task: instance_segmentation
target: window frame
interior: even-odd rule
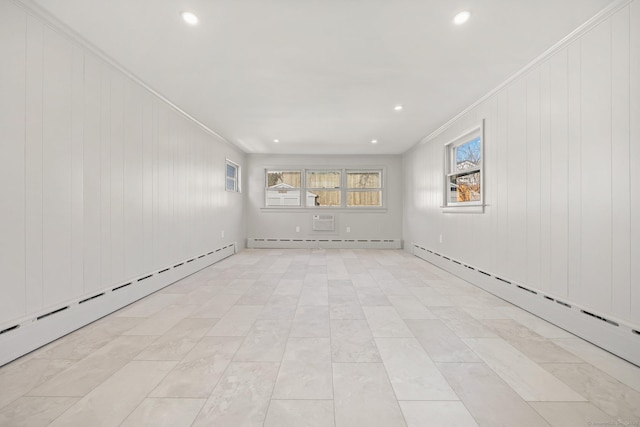
[[[225,191],[241,193],[241,166],[237,163],[227,158],[225,160]],[[228,174],[228,168],[229,166],[233,167],[235,171],[235,177],[230,177]],[[234,189],[229,189],[227,185],[229,179],[232,179],[234,183]]]
[[[484,119],[478,125],[463,132],[453,139],[444,144],[443,203],[442,207],[445,212],[481,213],[484,211],[485,201],[484,195],[485,191],[484,166],[485,162],[484,149],[485,142],[484,131]],[[470,174],[468,173],[479,172],[479,178],[480,188],[479,190],[480,200],[455,202],[451,201],[451,186],[450,181],[452,177]],[[480,138],[480,157],[479,166],[475,168],[466,169],[462,171],[456,171],[455,153],[457,148],[474,140],[476,138]]]
[[[333,168],[311,167],[266,167],[264,170],[264,186],[263,209],[270,210],[306,210],[310,211],[317,210],[347,210],[354,211],[358,210],[369,211],[376,211],[386,210],[386,203],[385,178],[386,180],[385,168],[381,166],[366,166],[364,167],[345,167]],[[271,172],[300,172],[300,188],[295,189],[300,191],[300,195],[304,194],[305,197],[300,196],[299,205],[268,205],[267,201],[269,188],[268,185],[268,174]],[[380,187],[365,189],[347,189],[347,172],[375,172],[380,174]],[[336,188],[319,188],[307,186],[307,172],[336,172],[340,173],[340,187]],[[349,191],[380,191],[380,205],[376,206],[347,206],[347,196]],[[328,206],[317,206],[307,203],[306,193],[315,191],[340,191],[340,205]]]
[[[382,169],[376,169],[358,168],[356,169],[345,169],[345,204],[348,209],[359,209],[363,208],[370,209],[382,208],[384,205],[384,193],[383,189],[384,185],[384,174]],[[374,173],[374,172],[379,174],[379,187],[361,188],[349,187],[348,182],[348,177],[349,173]],[[369,205],[348,205],[348,196],[351,192],[355,193],[359,192],[364,193],[378,191],[380,192],[380,205],[375,206]]]

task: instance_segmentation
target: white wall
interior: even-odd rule
[[[287,155],[265,155],[251,154],[247,156],[248,184],[248,197],[246,204],[247,237],[254,238],[319,238],[324,235],[329,235],[333,238],[346,239],[400,239],[402,232],[402,156],[309,156]],[[385,209],[375,209],[371,211],[326,208],[318,209],[311,208],[301,209],[264,209],[265,197],[265,169],[308,168],[326,169],[331,168],[357,168],[359,167],[384,168]],[[319,213],[334,213],[336,217],[336,231],[332,233],[312,231],[312,215]],[[295,232],[295,226],[300,226],[300,233]],[[350,227],[351,232],[346,234],[346,227]]]
[[[636,0],[609,15],[595,26],[453,122],[446,130],[414,148],[404,156],[406,196],[404,202],[404,234],[406,248],[413,242],[487,271],[590,309],[611,319],[623,320],[637,327],[640,323],[640,145],[640,1]],[[485,192],[487,206],[484,214],[444,214],[441,210],[443,187],[443,145],[465,129],[485,118]]]
[[[66,303],[234,242],[244,242],[243,195],[224,191],[226,156],[244,167],[244,154],[212,135],[118,70],[70,39],[65,33],[8,0],[0,0],[0,138],[2,166],[0,170],[0,329]]]

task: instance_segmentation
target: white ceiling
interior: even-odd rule
[[[394,154],[403,152],[492,89],[605,7],[610,0],[177,0],[34,0],[80,35],[189,114],[248,153],[347,154]],[[201,22],[193,28],[181,21],[180,11],[194,10]],[[455,26],[451,18],[465,8],[473,13],[467,25]],[[396,103],[405,106],[401,113],[393,110]]]

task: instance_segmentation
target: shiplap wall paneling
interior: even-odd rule
[[[527,180],[526,135],[526,100],[527,90],[526,79],[521,78],[508,88],[507,133],[507,164],[498,166],[507,168],[507,178],[508,242],[507,264],[505,270],[508,277],[522,283],[526,283],[527,259],[527,235],[526,208],[527,200],[526,196]]]
[[[541,236],[542,232],[541,225],[541,117],[540,107],[541,101],[540,95],[541,87],[540,69],[536,68],[529,73],[526,78],[526,155],[526,183],[525,187],[526,211],[526,283],[541,290]]]
[[[495,234],[496,238],[494,263],[495,261],[496,272],[503,265],[509,252],[508,239],[509,212],[508,209],[508,193],[509,193],[507,168],[508,160],[508,155],[507,140],[508,142],[507,125],[508,99],[506,91],[501,91],[496,97],[497,106],[496,129],[496,138],[491,141],[487,141],[487,145],[494,145],[496,154],[493,172],[497,175],[496,195],[496,199],[493,203],[491,211],[496,218],[496,228]]]
[[[84,165],[84,81],[84,65],[85,55],[79,47],[74,45],[72,52],[71,87],[71,171],[71,207],[71,296],[82,295],[84,291],[83,265],[84,255],[84,193],[83,189]]]
[[[84,269],[84,292],[93,292],[102,288],[101,271],[102,250],[101,239],[101,169],[101,107],[101,92],[103,65],[88,56],[85,61],[84,78],[84,149],[83,156],[84,166],[83,175],[84,251],[83,265]]]
[[[44,31],[43,96],[43,275],[44,279],[43,294],[43,307],[49,307],[59,304],[73,296],[72,279],[72,160],[72,81],[73,49],[65,39],[51,29],[45,26]]]
[[[124,240],[124,134],[124,90],[125,78],[113,70],[110,74],[110,162],[110,177],[111,181],[110,196],[110,211],[111,231],[110,235],[111,263],[111,283],[119,283],[126,280],[124,264],[125,255]]]
[[[143,168],[142,159],[144,155],[143,151],[143,132],[142,99],[143,94],[140,88],[131,81],[127,80],[124,87],[124,123],[123,142],[124,210],[124,258],[125,272],[124,276],[126,280],[144,274],[143,264],[144,252],[143,239],[144,235],[143,216]]]
[[[586,34],[581,40],[580,76],[581,86],[581,118],[580,122],[581,146],[581,204],[579,208],[581,215],[581,246],[579,251],[581,255],[580,269],[581,273],[580,299],[592,307],[603,312],[609,312],[611,308],[611,277],[612,227],[611,136],[611,121],[612,115],[611,92],[612,82],[611,67],[611,21],[607,20]]]
[[[539,288],[547,292],[551,292],[551,248],[555,242],[551,233],[551,193],[554,189],[551,179],[552,149],[551,140],[550,87],[550,65],[548,60],[540,66],[540,188],[540,265]]]
[[[153,101],[148,94],[143,94],[142,101],[142,229],[142,271],[151,271],[155,270],[155,265],[153,256],[154,238],[154,177],[155,153],[154,144],[157,140],[157,134],[155,134],[155,130]]]
[[[629,25],[630,11],[628,5],[612,17],[611,64],[612,97],[611,112],[611,188],[612,200],[611,211],[613,216],[612,227],[612,242],[611,271],[612,293],[611,297],[612,311],[616,316],[623,316],[630,311],[630,295],[631,291],[630,270],[630,235],[629,230],[631,225],[630,196],[631,191],[629,154],[630,144],[630,76],[629,72],[630,62],[629,50],[630,46],[630,29]]]
[[[112,259],[111,238],[111,189],[112,185],[111,178],[111,146],[110,142],[111,138],[111,71],[108,69],[103,69],[100,74],[101,85],[100,106],[100,167],[99,171],[100,189],[100,240],[97,242],[100,246],[101,261],[100,262],[100,272],[101,282],[99,288],[106,288],[115,282],[112,280],[111,257]]]
[[[569,130],[568,119],[568,51],[564,49],[549,58],[549,88],[550,142],[552,149],[550,171],[550,213],[551,217],[549,234],[552,242],[550,253],[550,291],[553,295],[566,297],[568,293],[568,228],[569,180],[568,173],[569,155],[568,134]]]
[[[0,67],[0,123],[0,145],[3,161],[0,170],[0,201],[2,205],[3,219],[0,223],[0,260],[2,267],[2,297],[0,301],[0,321],[16,317],[24,313],[25,307],[25,178],[25,78],[26,42],[24,37],[13,37],[16,33],[25,34],[27,22],[25,14],[9,2],[0,2],[0,57],[7,59]]]
[[[631,316],[635,322],[640,323],[640,266],[640,223],[637,219],[640,215],[640,177],[640,44],[640,2],[636,0],[630,4],[630,86],[630,179],[631,188],[630,195],[630,208],[632,220],[630,226],[631,282],[633,286],[631,290],[631,305],[630,310]]]
[[[26,230],[25,237],[26,311],[33,311],[42,307],[43,301],[43,155],[43,53],[44,29],[42,23],[32,16],[27,16],[26,47],[26,80],[25,95],[26,99],[25,154],[26,169],[25,174],[25,193],[26,199],[25,212]]]
[[[582,220],[581,204],[582,186],[582,172],[581,167],[582,163],[581,142],[581,128],[580,124],[581,114],[581,75],[580,64],[581,40],[577,40],[568,47],[568,164],[563,166],[568,168],[568,180],[566,190],[562,192],[568,201],[568,236],[567,279],[567,296],[575,301],[579,300],[581,294],[580,290],[581,284],[581,263],[580,250],[582,246],[581,242]]]

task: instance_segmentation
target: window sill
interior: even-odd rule
[[[286,212],[290,213],[295,212],[313,212],[317,213],[322,212],[348,213],[352,212],[363,213],[386,213],[388,208],[380,207],[371,208],[365,207],[317,207],[313,208],[307,207],[261,207],[259,211],[266,212]]]
[[[463,205],[441,206],[441,208],[443,213],[484,213],[484,208],[490,205],[482,204],[477,205]]]

